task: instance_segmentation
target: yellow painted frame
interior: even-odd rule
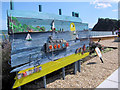
[[[51,61],[47,63],[40,65],[37,67],[41,66],[42,68],[42,70],[38,72],[32,74],[25,77],[23,77],[20,79],[15,78],[16,80],[13,86],[13,88],[16,88],[21,86],[25,84],[35,80],[46,75],[51,73],[66,66],[75,62],[83,58],[84,58],[89,55],[89,52],[87,52],[82,55],[81,53],[75,54],[73,54],[69,56],[61,58],[55,61]],[[33,67],[31,68],[17,72],[19,73],[26,72],[24,71],[30,70],[35,68]]]

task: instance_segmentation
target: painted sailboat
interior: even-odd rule
[[[31,41],[32,39],[30,34],[28,32],[26,39],[27,41]]]

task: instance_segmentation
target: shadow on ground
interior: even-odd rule
[[[98,63],[95,62],[91,62],[87,63],[87,65],[96,64]]]

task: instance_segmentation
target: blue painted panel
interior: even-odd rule
[[[10,40],[12,44],[11,59],[11,65],[12,67],[27,63],[33,61],[40,60],[42,63],[41,59],[42,61],[43,59],[47,62],[66,56],[70,55],[74,53],[76,49],[82,47],[85,43],[88,47],[89,43],[89,40],[87,39],[84,41],[77,40],[77,41],[75,40],[76,36],[75,34],[74,36],[72,32],[68,32],[56,33],[54,37],[54,38],[59,39],[63,39],[67,41],[68,43],[69,41],[69,46],[66,50],[60,51],[54,53],[50,54],[52,53],[47,54],[42,50],[44,47],[45,42],[46,44],[48,37],[53,33],[49,32],[44,32],[46,33],[30,33],[31,37],[32,37],[32,41],[26,41],[25,39],[27,35],[27,33],[23,34],[15,34],[10,36]],[[87,38],[89,37],[89,33],[88,31],[86,32],[81,31],[83,32],[78,31],[80,32],[77,32],[77,33],[79,36],[79,38]],[[53,54],[53,56],[51,55]]]

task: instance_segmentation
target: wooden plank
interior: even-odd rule
[[[83,58],[84,58],[89,55],[89,52],[84,53],[83,55],[79,53],[80,54],[73,54],[69,56],[61,58],[55,61],[53,61],[40,65],[42,68],[42,70],[38,72],[37,72],[25,77],[20,78],[22,79],[17,79],[16,77],[16,80],[13,86],[13,88],[16,88],[30,82],[35,80],[46,75],[51,73],[66,66],[75,62]],[[17,73],[21,73],[24,72],[28,70],[34,69],[34,67],[27,69],[19,72]]]
[[[99,39],[102,40],[113,39],[118,36],[116,35],[107,35],[105,36],[95,36],[90,38],[91,41],[98,41]]]

